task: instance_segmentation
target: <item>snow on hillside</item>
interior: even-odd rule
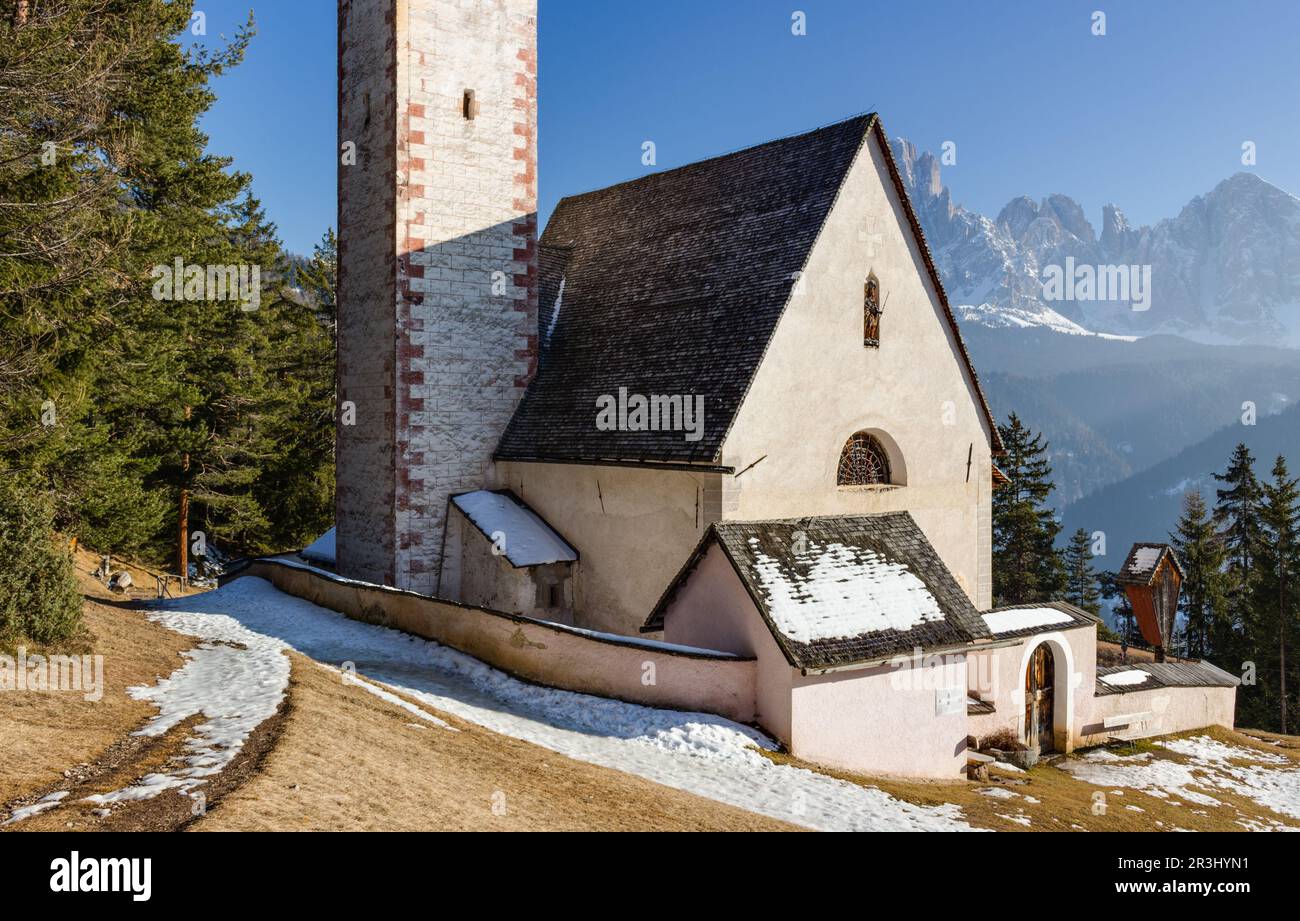
[[[194,715],[204,717],[187,740],[182,766],[151,773],[133,785],[86,798],[100,805],[151,798],[169,789],[188,794],[231,764],[251,733],[278,709],[288,685],[290,668],[281,641],[247,630],[234,618],[165,610],[152,614],[150,619],[180,633],[200,638],[203,642],[185,654],[186,664],[154,685],[127,689],[132,698],[151,701],[160,713],[135,735],[158,737]]]
[[[338,666],[352,662],[358,677],[499,733],[522,739],[575,759],[638,775],[659,783],[793,823],[824,830],[972,830],[956,805],[918,806],[873,789],[770,761],[757,751],[775,744],[755,729],[713,715],[665,710],[528,684],[444,646],[384,628],[358,622],[280,592],[263,579],[245,577],[209,593],[161,603],[162,616],[191,630],[206,618],[219,630],[234,622],[259,644],[290,647],[320,662]]]
[[[1103,749],[1090,752],[1079,759],[1061,762],[1057,765],[1079,779],[1103,788],[1119,787],[1139,790],[1154,798],[1203,806],[1219,807],[1223,802],[1213,795],[1219,790],[1241,795],[1281,814],[1300,819],[1300,770],[1291,767],[1287,758],[1253,749],[1225,744],[1206,735],[1155,743],[1161,748],[1177,756],[1177,760],[1154,757],[1150,751],[1125,757]],[[1244,817],[1237,824],[1252,830],[1298,830],[1275,820],[1270,824]]]

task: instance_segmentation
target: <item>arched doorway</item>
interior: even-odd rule
[[[1049,643],[1041,643],[1033,651],[1029,658],[1025,674],[1025,744],[1029,749],[1044,753],[1054,751],[1055,686],[1055,659]]]

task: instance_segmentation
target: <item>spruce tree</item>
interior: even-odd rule
[[[1262,531],[1261,510],[1263,491],[1254,472],[1254,459],[1245,443],[1235,448],[1224,474],[1214,474],[1216,480],[1225,486],[1216,490],[1216,505],[1213,518],[1224,547],[1225,559],[1225,590],[1227,594],[1226,617],[1219,626],[1220,634],[1211,638],[1211,645],[1217,652],[1233,657],[1239,654],[1238,644],[1251,619],[1251,599],[1254,589],[1256,555],[1260,548]]]
[[[1295,684],[1288,674],[1288,650],[1292,648],[1297,629],[1297,615],[1300,584],[1300,489],[1290,476],[1285,458],[1279,455],[1272,470],[1272,481],[1264,485],[1261,518],[1263,538],[1256,553],[1257,574],[1250,637],[1259,652],[1261,668],[1273,672],[1274,682],[1262,683],[1269,691],[1261,696],[1261,704],[1277,714],[1278,732],[1287,733],[1290,721],[1288,696]],[[1268,706],[1265,701],[1271,697],[1275,706]]]
[[[1214,638],[1224,636],[1227,629],[1224,588],[1224,547],[1210,516],[1203,496],[1198,489],[1184,494],[1182,514],[1171,537],[1171,541],[1185,572],[1180,599],[1180,609],[1184,615],[1187,653],[1192,658],[1208,658],[1215,652],[1212,643]]]
[[[1064,566],[1067,580],[1065,594],[1066,600],[1078,607],[1095,615],[1099,614],[1101,593],[1098,586],[1097,576],[1092,567],[1091,539],[1086,530],[1081,528],[1073,534],[1064,555]]]
[[[995,601],[999,604],[1018,604],[1049,600],[1065,589],[1065,571],[1055,542],[1060,526],[1047,502],[1053,487],[1046,445],[1039,434],[1031,432],[1013,412],[1006,425],[998,426],[1007,452],[997,462],[1011,481],[993,493],[993,572]]]
[[[213,100],[207,81],[241,58],[251,30],[246,29],[216,52],[188,45],[191,2],[159,0],[66,0],[28,5],[26,17],[0,16],[0,129],[0,347],[0,471],[20,470],[55,502],[55,525],[105,549],[132,551],[158,544],[172,500],[156,479],[163,458],[172,452],[170,417],[187,346],[179,305],[151,298],[151,270],[221,235],[220,206],[234,199],[248,178],[227,172],[229,161],[207,155],[197,121]],[[0,0],[0,13],[15,6]]]
[[[1116,573],[1104,571],[1097,576],[1102,597],[1111,603],[1111,611],[1118,628],[1118,640],[1126,646],[1142,644],[1140,634],[1137,630],[1134,612],[1123,586],[1118,581]]]
[[[293,272],[293,285],[275,312],[269,314],[273,347],[269,371],[275,381],[276,409],[269,424],[276,451],[260,473],[254,490],[260,501],[275,508],[268,540],[279,549],[302,547],[332,526],[334,511],[335,385],[334,362],[336,343],[336,239],[331,229],[316,247],[312,258]]]
[[[73,637],[81,622],[82,600],[76,581],[70,554],[55,544],[51,531],[52,513],[47,500],[12,478],[0,478],[0,647],[9,650],[29,642],[44,646]]]

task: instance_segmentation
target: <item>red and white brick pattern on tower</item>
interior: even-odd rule
[[[368,100],[372,125],[380,108],[391,114],[392,138],[370,139],[357,156],[380,159],[340,170],[340,399],[357,401],[358,424],[339,429],[338,552],[341,573],[428,594],[436,590],[449,495],[487,486],[493,450],[537,365],[536,0],[340,0],[341,142],[347,141]],[[367,52],[385,47],[387,58]],[[386,391],[376,384],[386,375]]]

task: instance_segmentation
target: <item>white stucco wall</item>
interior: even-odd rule
[[[1103,743],[1121,730],[1141,736],[1157,736],[1215,725],[1233,728],[1235,688],[1162,688],[1096,697],[1096,627],[1086,627],[1028,637],[1013,645],[971,654],[967,687],[981,699],[994,701],[996,713],[970,716],[970,733],[980,740],[1004,728],[1024,739],[1024,680],[1029,658],[1036,646],[1046,641],[1053,650],[1056,672],[1056,747],[1059,752]],[[1151,717],[1131,726],[1106,729],[1102,721],[1111,716],[1149,713]],[[1068,725],[1068,740],[1061,732]]]
[[[707,526],[716,519],[719,474],[576,465],[499,462],[495,466],[496,488],[510,488],[578,551],[581,560],[574,566],[575,625],[591,629],[635,635],[670,582],[689,557]]]
[[[444,548],[439,597],[477,607],[539,618],[563,624],[573,624],[573,563],[561,563],[516,569],[503,554],[495,553],[492,541],[453,507],[447,518],[447,534]],[[558,586],[558,605],[549,605],[550,594],[545,587],[552,583]]]
[[[1057,751],[1068,751],[1080,745],[1079,730],[1095,688],[1096,658],[1095,627],[1084,627],[1029,636],[1014,644],[971,654],[968,672],[968,689],[982,700],[994,702],[996,713],[970,716],[970,732],[980,739],[1002,729],[1010,730],[1019,740],[1024,738],[1025,676],[1030,656],[1038,644],[1047,643],[1052,650],[1056,678],[1054,728],[1054,743]]]
[[[1140,736],[1157,736],[1216,725],[1231,729],[1234,725],[1236,689],[1215,687],[1189,688],[1177,687],[1105,695],[1091,700],[1087,719],[1081,724],[1080,733],[1083,745],[1103,744],[1117,729],[1106,729],[1103,720],[1108,717],[1150,714],[1150,718],[1128,725]]]
[[[968,719],[963,698],[967,682],[965,656],[947,656],[941,661],[901,659],[895,664],[818,676],[794,676],[791,753],[806,760],[859,773],[933,779],[957,780],[963,778],[967,752]],[[940,695],[944,690],[956,695],[957,708],[944,714],[939,710]]]
[[[722,518],[740,520],[908,510],[980,610],[991,606],[991,435],[891,180],[884,155],[873,135],[860,155],[812,253],[799,293],[793,297],[724,446],[723,463],[739,471],[766,457],[740,477],[723,478]],[[851,435],[864,429],[885,432],[896,445],[895,471],[905,468],[905,485],[896,489],[842,489],[835,484],[840,452]],[[885,307],[878,349],[863,347],[863,286],[870,272],[877,274]]]
[[[664,639],[670,643],[724,651],[756,658],[756,720],[772,735],[789,745],[791,738],[791,689],[795,673],[776,643],[721,548],[715,543],[706,552],[689,578],[678,590],[665,619]]]

